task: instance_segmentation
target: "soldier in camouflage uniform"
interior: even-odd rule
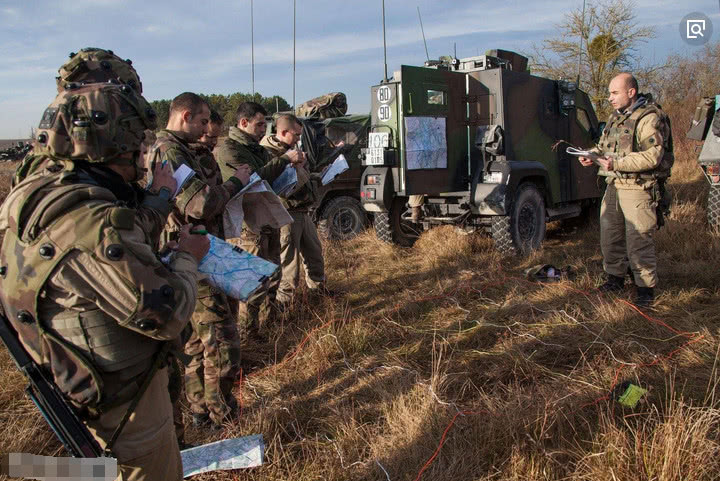
[[[295,150],[289,151],[280,156],[273,156],[258,143],[265,136],[267,111],[260,105],[254,102],[245,102],[239,105],[236,115],[237,125],[229,128],[229,136],[215,148],[214,153],[224,178],[228,178],[240,165],[247,165],[262,178],[271,183],[280,175],[289,163],[304,163],[305,157],[303,153]],[[274,303],[278,282],[276,279],[270,282],[267,290],[255,293],[245,303],[241,303],[239,311],[241,328],[250,330],[253,334],[262,335],[263,325],[270,318]],[[242,238],[234,241],[246,251],[280,265],[280,240],[279,229],[264,226],[260,232],[254,232],[245,225],[242,232]]]
[[[615,110],[607,124],[598,145],[592,151],[603,156],[596,160],[600,168],[598,174],[606,178],[607,188],[601,205],[601,244],[607,281],[599,288],[604,291],[616,292],[623,289],[626,274],[629,264],[637,289],[636,304],[649,305],[654,301],[654,288],[657,283],[656,257],[653,236],[658,224],[658,204],[662,201],[665,180],[669,177],[674,158],[670,123],[667,116],[649,95],[638,94],[638,85],[636,79],[628,73],[621,73],[609,83],[609,100]],[[594,165],[591,159],[581,157],[580,161],[585,166]]]
[[[184,164],[196,172],[183,186],[176,199],[174,208],[165,230],[165,240],[172,240],[179,227],[187,222],[195,221],[204,223],[209,233],[222,238],[222,212],[226,204],[242,187],[249,180],[249,167],[241,166],[232,172],[227,181],[223,183],[217,164],[206,146],[201,147],[194,143],[204,135],[219,132],[221,125],[209,123],[210,113],[207,103],[195,94],[186,92],[172,100],[167,128],[158,132],[156,141],[148,155],[150,165],[169,163],[175,170]],[[230,311],[227,296],[204,281],[199,286],[198,301],[192,318],[193,334],[185,346],[185,353],[193,358],[185,369],[185,388],[195,424],[200,425],[211,421],[216,428],[236,409],[237,404],[231,392],[233,384],[239,372],[240,350],[235,317]]]
[[[315,225],[310,217],[309,210],[316,198],[315,190],[311,181],[307,181],[287,199],[283,198],[282,202],[294,220],[292,224],[284,226],[280,229],[280,254],[282,273],[276,299],[280,309],[284,311],[291,302],[300,280],[300,265],[304,265],[307,286],[316,292],[324,290],[325,279],[322,246]],[[295,115],[283,114],[276,119],[276,134],[264,137],[260,143],[273,157],[280,157],[296,146],[302,133],[302,127]],[[310,176],[303,166],[298,166],[299,178],[303,172],[306,179]]]
[[[190,235],[190,225],[183,227],[176,253],[167,267],[162,264],[151,247],[154,241],[136,214],[137,198],[129,184],[144,174],[139,162],[143,130],[154,127],[154,117],[148,115],[149,106],[137,92],[103,82],[61,92],[42,117],[37,139],[53,160],[14,187],[0,209],[0,229],[4,235],[0,258],[0,301],[20,340],[37,363],[44,366],[98,442],[117,459],[121,473],[119,480],[182,480],[182,463],[173,429],[165,363],[169,341],[176,341],[188,322],[196,300],[198,276],[197,264],[210,247],[206,238]],[[148,216],[154,210],[155,224],[163,224],[170,210],[169,195],[175,187],[174,180],[157,170],[154,195],[163,201],[145,209]]]

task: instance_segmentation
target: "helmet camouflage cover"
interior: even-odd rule
[[[118,57],[113,51],[96,48],[84,48],[77,53],[72,52],[68,61],[57,70],[59,75],[56,79],[59,93],[73,83],[83,84],[113,82],[128,85],[139,93],[142,93],[142,85],[139,77],[130,60]]]
[[[117,161],[118,157],[126,153],[139,152],[147,129],[154,129],[156,125],[156,115],[153,109],[141,95],[127,85],[120,85],[104,83],[96,83],[74,87],[60,92],[52,103],[45,111],[38,127],[34,150],[34,154],[47,156],[55,159],[82,160],[90,162],[103,163]]]

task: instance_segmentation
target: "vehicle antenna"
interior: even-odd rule
[[[253,0],[250,0],[251,12],[251,74],[252,92],[253,98],[255,93],[254,72],[254,27],[253,4]]]
[[[426,55],[427,60],[429,61],[429,55],[426,40],[421,16],[419,6],[417,6],[417,10],[423,39]]]
[[[382,0],[382,13],[383,33],[383,37],[384,59],[384,82],[386,83],[388,82],[387,69],[387,53],[386,36],[385,13],[385,0]]]
[[[585,26],[584,22],[585,18],[585,12],[586,0],[583,0],[583,4],[582,17],[580,28],[580,45],[578,59],[578,69],[576,82],[579,88],[580,83],[581,67],[583,49],[583,38]]]
[[[293,0],[293,112],[295,112],[296,106],[296,0]]]

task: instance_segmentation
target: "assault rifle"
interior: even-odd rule
[[[5,315],[0,310],[0,336],[18,368],[27,378],[29,382],[26,393],[36,405],[45,419],[68,452],[74,457],[80,458],[103,457],[104,453],[100,446],[64,399],[62,393],[54,382],[46,376],[40,366],[35,363],[18,339],[14,329]]]

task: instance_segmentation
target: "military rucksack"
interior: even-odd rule
[[[59,75],[56,79],[59,93],[72,84],[107,83],[106,82],[125,84],[129,86],[140,94],[142,93],[142,84],[138,75],[132,64],[132,60],[119,58],[112,50],[106,50],[92,47],[83,49],[76,53],[72,52],[68,61],[57,70]]]
[[[307,101],[296,108],[296,115],[302,117],[326,119],[327,118],[339,117],[345,115],[347,111],[347,100],[345,94],[341,92],[329,93],[324,95]]]

